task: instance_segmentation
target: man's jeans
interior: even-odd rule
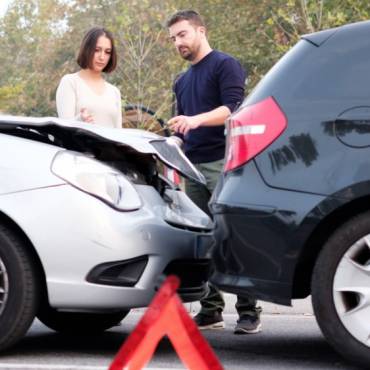
[[[212,217],[208,205],[212,193],[216,186],[219,176],[223,170],[224,159],[207,163],[195,164],[195,167],[205,176],[207,183],[206,187],[195,182],[185,179],[185,189],[186,193],[193,202],[206,213]],[[207,315],[211,315],[216,311],[222,312],[225,306],[225,303],[221,292],[213,285],[209,283],[209,293],[204,298],[200,300],[201,305],[201,309],[200,313]],[[261,311],[260,307],[256,307],[256,300],[252,298],[241,297],[237,296],[237,301],[235,306],[239,316],[248,315],[258,317]]]
[[[193,181],[185,179],[185,189],[186,193],[193,202],[201,209],[210,216],[212,217],[208,205],[209,201],[213,191],[215,188],[219,177],[223,167],[224,161],[223,159],[216,161],[207,163],[195,164],[193,165],[205,176],[207,183],[206,187]]]

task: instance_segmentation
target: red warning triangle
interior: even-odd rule
[[[169,276],[163,284],[150,305],[134,330],[127,339],[120,349],[109,368],[109,370],[141,370],[150,360],[159,342],[164,336],[168,336],[179,357],[187,368],[193,370],[222,370],[223,368],[209,345],[202,335],[194,322],[185,309],[176,291],[179,286],[179,279],[175,276]]]

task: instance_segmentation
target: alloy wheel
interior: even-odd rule
[[[370,347],[370,234],[360,239],[348,249],[339,262],[334,276],[333,287],[333,292],[334,304],[338,315],[342,323],[351,335],[368,347]]]
[[[6,305],[8,297],[9,287],[8,274],[5,266],[2,260],[0,258],[0,317]]]

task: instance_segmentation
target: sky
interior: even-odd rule
[[[4,15],[6,11],[8,6],[12,1],[13,0],[0,0],[0,17]]]

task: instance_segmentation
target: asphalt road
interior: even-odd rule
[[[225,314],[226,328],[222,330],[204,331],[205,336],[223,365],[225,369],[235,370],[290,369],[357,369],[344,360],[327,344],[320,331],[313,316],[309,314],[264,314],[262,319],[263,323],[263,330],[260,334],[238,336],[233,334],[233,327],[237,316],[233,314]],[[0,356],[0,369],[46,370],[101,370],[107,368],[125,339],[133,329],[142,315],[142,311],[134,311],[128,315],[122,324],[97,337],[77,336],[64,336],[50,330],[36,320],[27,335],[17,346],[7,353]],[[159,345],[151,362],[147,365],[147,369],[170,369],[183,368],[168,340],[164,338]]]

